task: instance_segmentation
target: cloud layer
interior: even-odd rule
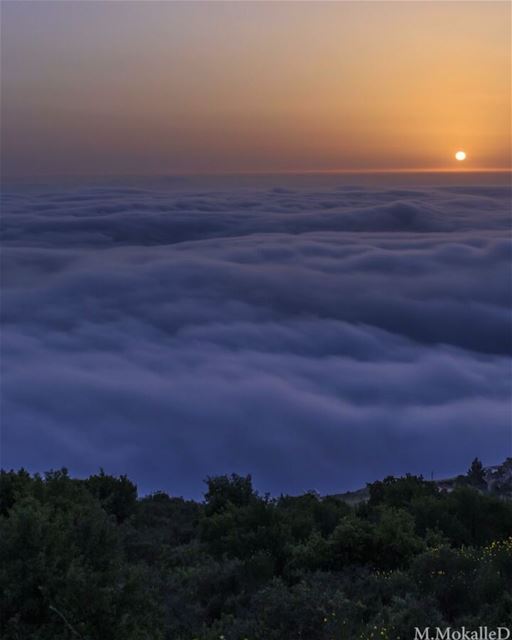
[[[129,472],[145,491],[162,487],[176,494],[198,495],[205,475],[230,471],[252,472],[259,487],[273,492],[312,489],[328,492],[356,486],[388,473],[411,472],[445,474],[462,469],[477,454],[490,464],[510,453],[511,254],[509,189],[503,187],[395,188],[331,187],[305,188],[263,187],[188,189],[161,185],[157,188],[87,187],[16,189],[5,193],[3,229],[3,465],[41,470],[65,464],[79,474],[102,467],[111,472]]]

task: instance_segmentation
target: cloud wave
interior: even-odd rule
[[[111,472],[130,472],[145,490],[162,487],[179,494],[198,495],[205,475],[228,471],[253,472],[259,486],[274,492],[315,488],[327,492],[355,486],[387,473],[414,472],[444,474],[462,469],[475,454],[492,463],[510,452],[511,240],[509,231],[510,191],[503,187],[388,188],[233,188],[229,189],[109,188],[16,189],[5,193],[3,224],[3,464],[42,469],[63,464],[82,474],[103,466]]]

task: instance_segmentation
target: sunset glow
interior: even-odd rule
[[[453,168],[453,140],[463,140],[472,150],[471,170],[510,168],[510,4],[505,2],[336,2],[332,3],[200,2],[132,2],[120,4],[105,2],[4,2],[2,50],[2,94],[4,172],[9,175],[72,174],[135,174],[321,171],[443,170]]]

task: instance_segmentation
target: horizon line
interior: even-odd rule
[[[272,172],[262,171],[218,172],[204,175],[269,175],[282,174],[286,175],[317,174],[368,174],[425,173],[454,173],[458,174],[469,173],[512,173],[512,167],[506,168],[461,168],[445,167],[443,168],[427,168],[365,169],[345,169],[341,168],[323,169],[293,169],[277,170]]]
[[[93,173],[59,174],[5,175],[0,177],[0,184],[4,184],[9,181],[25,181],[45,179],[102,178],[155,178],[188,177],[259,176],[288,175],[343,175],[408,174],[512,174],[512,167],[486,168],[463,168],[446,167],[442,168],[415,168],[363,169],[359,168],[305,169],[255,170],[223,171],[200,171],[196,172],[184,171],[177,171],[161,173]]]

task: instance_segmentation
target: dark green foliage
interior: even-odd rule
[[[481,461],[477,458],[475,458],[472,463],[467,473],[468,483],[472,486],[476,488],[482,489],[486,487],[485,474],[483,465]]]
[[[422,477],[415,476],[407,474],[404,478],[387,477],[382,481],[378,481],[368,485],[369,493],[370,496],[369,501],[370,506],[384,505],[398,508],[407,506],[415,499],[422,497],[429,497],[437,494],[437,488],[433,483],[424,481]]]
[[[2,472],[2,487],[18,487],[15,500],[1,520],[0,561],[1,621],[2,637],[6,640],[24,638],[63,640],[71,637],[125,639],[160,638],[161,634],[157,631],[160,621],[159,608],[144,566],[125,562],[123,532],[115,518],[107,513],[98,499],[88,491],[87,483],[70,479],[66,470],[46,474],[44,480],[37,476],[32,480],[19,483],[19,474]]]
[[[448,494],[418,477],[390,478],[368,485],[369,501],[352,508],[336,497],[323,498],[313,492],[274,499],[256,493],[249,478],[236,475],[209,478],[203,504],[172,497],[160,492],[138,499],[135,485],[124,476],[116,478],[102,472],[85,480],[71,479],[65,469],[33,477],[24,470],[0,474],[0,592],[0,633],[7,640],[165,640],[326,640],[346,638],[411,638],[413,626],[506,626],[512,619],[512,503],[482,490],[477,460],[463,484]]]
[[[230,477],[226,476],[210,477],[206,480],[208,489],[205,495],[205,499],[206,505],[205,510],[208,515],[212,515],[223,512],[227,509],[232,508],[247,507],[258,499],[256,494],[253,489],[251,476],[243,477],[233,473]]]
[[[118,523],[122,523],[128,518],[135,513],[137,497],[137,488],[125,475],[117,478],[105,474],[101,469],[99,474],[94,476],[90,476],[84,483],[85,488],[98,500],[101,506],[106,512],[115,516]]]

